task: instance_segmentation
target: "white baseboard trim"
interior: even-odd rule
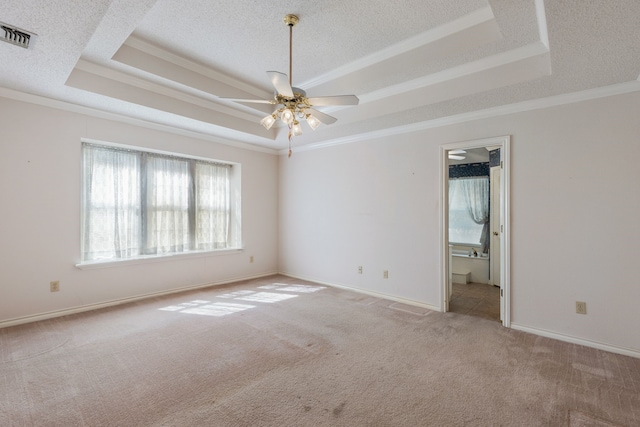
[[[640,358],[640,350],[606,344],[595,341],[562,334],[542,329],[530,327],[512,322],[511,324],[511,328],[517,330],[537,335],[562,341],[585,346],[623,355],[638,358]]]
[[[146,294],[98,303],[85,305],[72,308],[42,313],[11,319],[0,321],[0,329],[13,326],[79,313],[128,303],[151,298],[183,292],[210,287],[266,277],[278,274],[277,272],[270,272],[257,275],[247,276],[211,282]]]
[[[340,284],[320,280],[301,276],[283,272],[280,272],[279,274],[296,279],[308,281],[328,286],[351,291],[387,300],[393,301],[440,312],[443,310],[439,307],[417,301],[394,296],[377,292]]]
[[[631,357],[640,358],[640,350],[606,344],[595,341],[589,340],[531,327],[511,322],[510,328],[517,330],[562,341],[580,345]],[[292,278],[309,281],[316,283],[347,290],[380,298],[429,309],[435,311],[442,312],[440,307],[394,296],[344,285],[289,273],[280,271],[279,274]]]

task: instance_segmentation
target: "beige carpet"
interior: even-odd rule
[[[626,357],[502,328],[496,321],[453,313],[444,314],[279,276],[232,285],[174,295],[122,306],[0,330],[0,426],[539,426],[640,426],[640,359]]]

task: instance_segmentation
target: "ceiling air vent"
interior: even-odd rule
[[[25,48],[28,48],[35,38],[36,34],[28,32],[11,25],[0,22],[0,40]]]

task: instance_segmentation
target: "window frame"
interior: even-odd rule
[[[241,163],[232,162],[176,152],[153,149],[146,147],[110,142],[86,138],[82,138],[79,145],[80,157],[80,252],[79,262],[74,265],[82,270],[124,265],[203,257],[243,252],[241,217],[242,206],[241,191]],[[125,258],[117,258],[94,260],[84,260],[85,216],[84,172],[82,166],[82,149],[85,144],[123,150],[127,150],[179,159],[225,165],[230,167],[229,180],[229,246],[224,248],[202,249],[191,248],[187,251],[156,254],[146,254],[142,252],[137,256]],[[189,232],[193,231],[194,225]],[[190,237],[194,240],[195,236]]]

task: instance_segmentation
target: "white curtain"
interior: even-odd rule
[[[471,222],[461,221],[460,218],[467,217],[474,223],[482,226],[480,233],[479,240],[481,247],[481,251],[486,253],[489,249],[489,177],[469,177],[467,178],[455,178],[449,180],[449,215],[450,239],[452,238],[451,234],[455,234],[454,241],[456,241],[456,236],[461,243],[468,243],[472,240],[471,235],[478,237],[478,227],[472,226]],[[466,227],[462,226],[464,222],[468,224]],[[461,228],[452,230],[451,227],[456,227]],[[454,218],[458,219],[457,223]]]
[[[83,144],[83,202],[82,217],[83,221],[82,240],[83,261],[132,258],[142,255],[159,255],[197,250],[211,250],[228,248],[231,224],[231,169],[229,165],[118,148]]]
[[[462,178],[457,180],[460,186],[467,210],[472,220],[479,225],[483,225],[480,241],[482,252],[487,253],[489,245],[489,177],[472,177],[470,178]]]
[[[93,146],[83,145],[83,171],[85,179],[83,181],[83,260],[94,260],[132,257],[140,254],[140,191],[139,187],[140,169],[140,158],[138,153]]]
[[[196,249],[203,250],[225,248],[229,239],[230,211],[229,175],[230,167],[201,162],[196,162],[195,200],[196,222]]]
[[[189,162],[186,160],[160,156],[145,154],[146,162],[146,185],[142,185],[146,190],[146,222],[145,237],[146,245],[145,254],[162,254],[174,252],[190,251],[189,217],[189,208],[191,193]]]

